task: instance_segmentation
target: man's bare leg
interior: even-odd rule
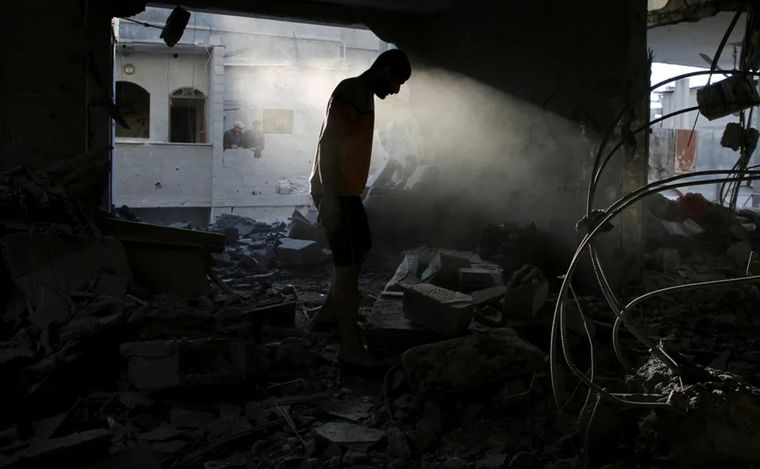
[[[335,297],[335,292],[336,274],[334,268],[330,284],[329,289],[323,303],[315,315],[313,321],[320,324],[334,324],[338,322],[338,306]]]
[[[358,324],[358,313],[360,301],[360,296],[358,288],[358,280],[361,266],[356,265],[335,268],[334,298],[338,305],[338,319],[341,336],[341,349],[338,357],[341,362],[369,367],[380,366],[380,361],[367,351],[362,344]]]

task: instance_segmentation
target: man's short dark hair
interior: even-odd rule
[[[407,81],[411,75],[411,66],[406,53],[399,49],[391,49],[380,54],[370,68],[372,70],[379,70],[383,68],[388,67],[393,75],[395,75]]]

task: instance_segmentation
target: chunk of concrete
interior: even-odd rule
[[[471,297],[462,293],[424,283],[413,286],[404,292],[403,303],[403,310],[406,318],[435,332],[448,337],[454,337],[466,334],[472,317],[473,308]]]
[[[470,292],[484,289],[495,286],[497,283],[497,277],[495,276],[501,273],[488,269],[480,268],[459,268],[459,281],[458,290],[464,292]]]
[[[339,422],[328,422],[315,429],[316,435],[320,437],[328,442],[338,444],[370,444],[379,442],[386,436],[386,432],[378,429],[365,427],[349,423]]]
[[[382,297],[375,302],[369,315],[365,330],[365,335],[368,347],[372,350],[399,354],[415,346],[437,341],[442,339],[442,336],[416,324],[404,317],[402,298],[390,298]]]
[[[276,247],[276,252],[279,260],[285,264],[291,266],[307,266],[317,264],[323,260],[322,250],[317,242],[313,241],[288,238],[280,238],[280,244]]]
[[[433,259],[421,275],[421,281],[448,289],[455,290],[459,287],[459,270],[465,268],[470,268],[472,264],[471,259],[452,251],[440,251]]]
[[[468,336],[419,346],[406,351],[401,358],[402,368],[409,384],[421,398],[437,397],[477,390],[487,386],[501,384],[511,377],[531,372],[544,367],[544,354],[536,347],[526,342],[513,330],[508,327],[475,333]]]
[[[420,278],[418,277],[418,273],[420,262],[418,254],[415,252],[406,252],[403,260],[402,260],[393,276],[386,285],[384,291],[387,292],[402,292],[406,289],[421,282]]]
[[[244,340],[204,338],[200,339],[159,340],[153,341],[125,343],[120,346],[121,354],[128,360],[128,378],[132,384],[141,389],[161,389],[180,386],[219,385],[244,382],[249,376],[254,374],[259,370],[260,360],[254,345]]]

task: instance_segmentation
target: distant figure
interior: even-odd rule
[[[315,324],[336,322],[341,335],[341,349],[337,358],[343,363],[365,367],[381,366],[380,361],[363,348],[357,321],[360,299],[358,280],[362,264],[371,246],[368,220],[360,197],[367,183],[372,149],[374,122],[374,97],[384,98],[390,94],[396,94],[411,75],[410,63],[404,51],[393,49],[382,53],[368,69],[360,75],[341,81],[331,95],[319,140],[311,180],[311,193],[319,212],[319,221],[326,231],[335,267],[330,289],[324,303],[314,319]]]
[[[260,158],[265,147],[265,138],[263,130],[262,122],[257,120],[252,123],[252,129],[244,133],[244,146],[253,150],[254,152],[254,158]]]
[[[223,147],[225,150],[229,148],[238,148],[243,146],[244,140],[244,124],[239,121],[235,121],[232,129],[226,131],[223,136]]]

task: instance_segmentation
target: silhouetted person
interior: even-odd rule
[[[223,149],[234,148],[238,148],[243,146],[244,140],[244,124],[239,121],[234,121],[233,128],[226,131],[223,136]]]
[[[265,147],[265,138],[261,121],[254,121],[252,124],[252,128],[244,133],[244,146],[253,150],[254,152],[254,158],[260,158]]]
[[[368,220],[360,197],[366,185],[370,164],[374,122],[374,96],[384,99],[388,94],[396,94],[411,75],[411,66],[405,53],[396,48],[382,53],[367,71],[356,77],[346,79],[339,83],[330,97],[320,136],[311,179],[311,193],[319,212],[319,221],[326,230],[335,267],[330,290],[320,310],[315,317],[315,323],[338,323],[342,344],[338,359],[345,363],[369,367],[380,365],[379,361],[365,350],[360,338],[357,320],[360,297],[358,289],[358,279],[362,264],[371,245]]]

